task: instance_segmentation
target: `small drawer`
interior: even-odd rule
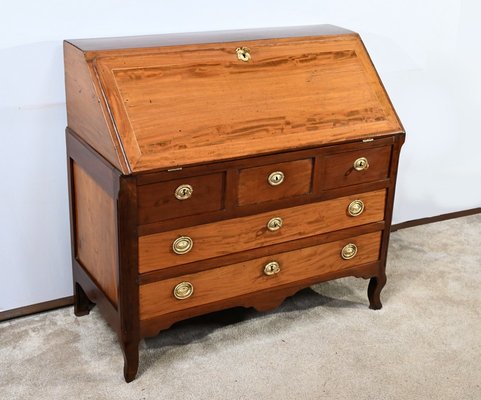
[[[389,167],[391,155],[391,146],[378,147],[365,149],[331,154],[325,156],[322,163],[321,184],[321,189],[325,190],[352,185],[360,184],[385,179],[389,176]]]
[[[359,236],[338,241],[255,259],[227,266],[142,285],[140,289],[140,318],[144,320],[169,313],[263,290],[311,278],[319,277],[334,272],[377,261],[379,257],[381,238],[381,231]]]
[[[239,175],[238,202],[240,206],[259,203],[287,198],[306,194],[311,191],[311,185],[313,165],[313,158],[294,161],[267,165],[256,167],[241,169]]]
[[[139,272],[143,273],[193,262],[222,256],[329,232],[384,220],[385,189],[376,191],[348,196],[317,203],[310,204],[272,211],[251,216],[233,219],[144,236],[139,237]]]
[[[225,172],[219,173],[185,178],[139,186],[138,189],[138,212],[139,224],[147,224],[155,222],[179,217],[221,210],[224,206],[224,192]]]

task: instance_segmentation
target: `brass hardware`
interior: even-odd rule
[[[359,216],[359,215],[363,213],[364,209],[364,204],[362,200],[355,200],[351,202],[348,207],[348,214],[353,217]]]
[[[284,180],[284,173],[280,171],[275,171],[270,174],[268,178],[268,181],[271,186],[276,186],[281,184]]]
[[[278,217],[274,217],[268,221],[267,226],[268,230],[273,232],[278,230],[282,227],[283,223],[283,222],[282,218]]]
[[[236,48],[236,51],[238,59],[244,62],[247,62],[251,60],[251,58],[250,49],[246,47],[239,47],[241,48]]]
[[[268,276],[271,276],[276,274],[280,272],[280,266],[278,262],[274,261],[272,261],[265,265],[264,270],[264,274]]]
[[[189,298],[193,294],[194,290],[194,289],[193,285],[189,282],[185,281],[176,285],[173,291],[173,294],[176,299],[181,300]]]
[[[342,250],[341,252],[341,256],[344,260],[348,260],[354,258],[356,255],[358,250],[356,245],[352,243],[348,243],[350,244],[345,245]]]
[[[368,139],[363,139],[362,141],[363,143],[375,141],[374,140],[373,138],[366,138]]]
[[[176,167],[178,168],[172,168],[167,170],[167,172],[171,172],[180,171],[184,168],[181,167]]]
[[[172,246],[174,253],[181,255],[184,254],[188,253],[193,247],[193,241],[190,237],[186,236],[181,236],[174,241]]]
[[[175,197],[179,200],[184,200],[188,199],[192,196],[193,190],[192,186],[187,184],[183,184],[179,186],[178,186],[175,191]]]
[[[363,157],[362,157],[355,160],[353,165],[355,170],[358,171],[366,170],[369,168],[369,164],[367,158]]]

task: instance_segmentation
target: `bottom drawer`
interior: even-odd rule
[[[378,260],[381,240],[381,231],[355,237],[274,255],[214,269],[186,275],[147,284],[140,286],[140,318],[144,320],[165,314],[234,297],[283,285],[309,278],[371,262]]]

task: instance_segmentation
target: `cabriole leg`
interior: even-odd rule
[[[382,290],[386,283],[386,276],[384,272],[381,275],[371,278],[369,283],[368,290],[368,296],[370,305],[369,306],[370,309],[377,310],[382,308],[382,304],[380,299],[380,295]]]
[[[130,382],[134,380],[137,374],[139,363],[139,351],[138,347],[139,345],[139,341],[126,341],[121,343],[123,353],[124,357],[124,376],[126,383]]]

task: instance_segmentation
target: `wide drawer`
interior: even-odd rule
[[[227,266],[143,285],[140,288],[140,316],[143,320],[169,313],[205,304],[214,303],[221,300],[288,284],[317,276],[321,277],[330,272],[342,270],[378,260],[381,240],[381,231],[356,237],[265,257]],[[345,251],[344,256],[353,254],[354,245],[357,251],[351,259],[344,259],[341,254]],[[348,246],[351,251],[344,250]]]
[[[238,202],[239,206],[287,198],[306,194],[311,191],[311,187],[313,164],[313,158],[294,161],[267,165],[243,169],[239,173]]]
[[[138,187],[138,216],[140,224],[146,224],[164,220],[207,212],[219,210],[223,208],[224,198],[225,172],[198,176],[144,185]]]
[[[378,147],[331,154],[325,156],[322,163],[321,182],[321,188],[324,190],[386,179],[389,175],[389,169],[392,146],[388,146]]]
[[[353,195],[326,201],[263,213],[252,216],[227,220],[209,224],[201,225],[139,237],[139,272],[143,273],[187,263],[226,255],[251,249],[356,226],[384,220],[385,190],[371,192]],[[182,249],[182,245],[192,245],[191,250]]]

